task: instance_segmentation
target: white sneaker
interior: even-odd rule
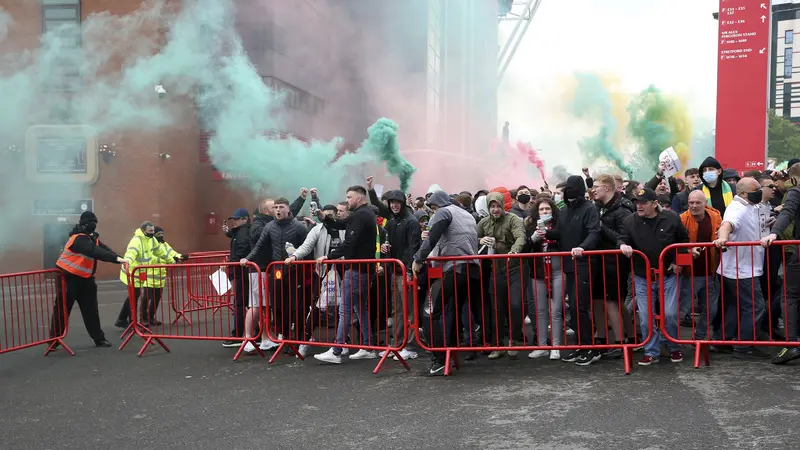
[[[370,351],[362,349],[359,350],[359,351],[352,355],[350,357],[351,360],[370,359],[376,359],[377,357],[376,353],[374,351]]]
[[[386,327],[388,328],[392,328],[393,326],[393,318],[388,318],[386,322]]]
[[[575,331],[569,327],[567,327],[566,332],[567,335],[569,336],[573,336],[575,335]],[[548,328],[548,332],[551,332],[552,330],[552,326],[549,325]]]
[[[405,348],[403,348],[399,353],[400,357],[405,360],[416,359],[418,356],[417,352],[412,351]]]
[[[547,356],[551,354],[552,353],[546,350],[536,350],[529,353],[528,358],[534,359],[541,358]]]
[[[269,339],[262,339],[260,346],[259,344],[259,349],[263,351],[268,351],[278,347],[279,345]]]
[[[526,315],[524,321],[525,324],[527,325],[531,324],[531,320],[529,316]]]
[[[300,345],[298,348],[298,352],[304,359],[307,355],[309,350],[310,345]]]
[[[349,348],[342,348],[342,350],[341,355],[344,356],[348,355],[350,352]]]
[[[247,342],[244,348],[244,352],[249,354],[255,352],[256,350],[255,346],[251,343],[253,342]]]
[[[559,350],[551,350],[550,353],[549,359],[552,360],[560,360],[561,357],[560,352]]]
[[[338,356],[333,353],[333,349],[332,348],[327,351],[323,353],[319,354],[315,354],[314,357],[317,360],[333,364],[341,364],[341,355]]]
[[[381,352],[377,355],[381,358],[382,358],[388,353],[390,352],[386,350],[385,350]]]

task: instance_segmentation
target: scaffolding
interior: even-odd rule
[[[513,30],[506,40],[500,52],[498,60],[498,86],[501,81],[519,45],[524,37],[529,26],[543,0],[499,0],[499,15],[498,17],[499,25],[505,22],[514,22]]]

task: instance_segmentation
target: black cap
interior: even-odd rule
[[[658,195],[657,199],[659,204],[663,206],[671,206],[671,200],[669,195],[663,194],[662,195]]]
[[[84,211],[80,216],[79,222],[82,223],[94,222],[98,222],[98,219],[96,215],[91,211]]]
[[[647,188],[641,188],[634,192],[636,193],[634,198],[636,201],[642,202],[657,201],[658,197],[654,190]]]
[[[800,163],[800,158],[793,158],[789,160],[787,166],[787,170],[795,164]]]

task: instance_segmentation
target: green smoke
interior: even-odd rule
[[[611,97],[603,83],[597,76],[586,73],[577,73],[575,76],[578,82],[570,108],[571,114],[577,118],[594,123],[600,122],[600,130],[596,135],[580,140],[577,145],[589,164],[600,159],[605,159],[615,164],[618,168],[626,173],[630,174],[633,170],[625,162],[622,154],[613,147],[619,123],[613,116]]]
[[[397,176],[400,182],[400,189],[406,193],[410,192],[412,174],[416,171],[416,168],[403,157],[400,153],[397,137],[398,125],[393,121],[382,116],[378,121],[368,128],[368,138],[362,143],[362,152],[375,154],[382,162],[386,163],[386,167],[390,174]]]
[[[692,124],[685,105],[677,99],[667,97],[657,88],[651,85],[640,93],[630,101],[628,108],[629,117],[628,128],[629,135],[638,141],[638,149],[634,158],[637,162],[637,170],[646,173],[651,173],[658,163],[660,153],[666,148],[673,147],[684,165],[688,163],[690,157],[687,145],[692,144]]]

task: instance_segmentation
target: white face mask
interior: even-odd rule
[[[557,203],[562,201],[562,194],[558,194],[558,193],[554,195],[554,201]]]
[[[552,219],[552,214],[545,214],[547,215],[542,215],[540,216],[540,220],[542,220],[542,222],[547,223],[551,221]]]

